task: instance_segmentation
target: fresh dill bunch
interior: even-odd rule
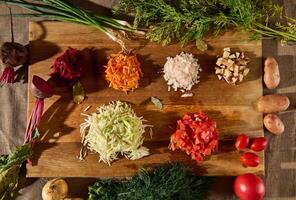
[[[131,179],[126,181],[106,180],[101,180],[95,183],[94,185],[89,187],[89,200],[98,200],[96,199],[105,200],[206,200],[208,195],[209,186],[211,181],[210,177],[202,177],[194,176],[188,168],[180,164],[176,164],[172,165],[166,165],[160,166],[153,170],[149,171],[142,170],[138,174],[134,175]]]
[[[234,28],[241,30],[249,31],[253,34],[251,39],[258,39],[264,36],[290,41],[296,41],[296,36],[294,31],[294,25],[287,24],[285,20],[279,22],[277,18],[284,19],[283,8],[279,5],[273,3],[272,0],[185,0],[174,1],[172,0],[120,0],[113,10],[115,14],[123,14],[132,13],[134,16],[134,28],[147,28],[147,38],[153,41],[166,45],[176,41],[184,45],[192,41],[201,41],[205,36],[212,35],[216,36],[221,33],[230,28]]]

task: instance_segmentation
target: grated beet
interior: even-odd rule
[[[65,52],[65,53],[58,57],[55,61],[52,67],[53,71],[50,75],[52,77],[60,79],[69,80],[78,79],[85,73],[86,69],[86,59],[81,51],[77,50],[73,48],[69,47]]]
[[[200,112],[201,113],[190,115],[185,115],[182,119],[177,121],[177,129],[173,135],[171,136],[170,149],[174,151],[174,150],[179,149],[186,152],[186,154],[190,155],[192,159],[196,160],[198,162],[204,161],[204,157],[209,156],[213,153],[216,153],[218,150],[218,132],[216,126],[216,122],[211,119],[204,114],[206,113]]]

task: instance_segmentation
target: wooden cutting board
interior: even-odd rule
[[[79,49],[91,48],[95,65],[81,81],[87,93],[87,98],[80,106],[73,103],[71,90],[67,88],[56,88],[56,94],[45,102],[45,110],[39,130],[41,134],[41,141],[34,150],[33,165],[27,165],[27,177],[34,177],[124,177],[133,175],[142,167],[153,167],[162,163],[175,162],[182,162],[192,166],[197,174],[212,176],[234,176],[248,172],[259,174],[264,174],[264,154],[260,153],[260,166],[253,168],[245,168],[240,163],[240,153],[234,149],[232,138],[241,133],[245,133],[252,137],[263,136],[262,114],[255,111],[252,106],[253,102],[262,96],[262,54],[261,41],[248,41],[248,33],[229,32],[220,37],[208,39],[209,50],[205,52],[198,51],[193,43],[182,49],[178,44],[163,47],[145,40],[128,40],[125,45],[130,49],[135,48],[142,65],[144,77],[141,83],[141,87],[134,92],[127,94],[108,88],[108,84],[104,78],[104,66],[107,60],[107,56],[121,50],[118,44],[112,41],[105,35],[94,28],[70,23],[48,22],[30,22],[30,55],[29,84],[33,75],[37,75],[49,79],[50,69],[55,59],[70,46]],[[132,104],[138,116],[142,116],[153,126],[153,139],[147,131],[144,145],[150,149],[151,155],[141,159],[133,161],[123,158],[115,162],[110,166],[98,162],[99,158],[97,154],[89,154],[85,161],[79,161],[77,157],[81,148],[79,126],[85,119],[81,114],[86,107],[92,106],[86,113],[95,112],[98,106],[116,100],[128,101]],[[184,153],[179,151],[173,152],[168,149],[169,138],[176,126],[176,122],[183,114],[197,112],[202,110],[216,121],[219,132],[220,144],[218,154],[212,156],[210,160],[197,164]],[[160,72],[168,56],[174,56],[182,51],[192,53],[199,59],[202,69],[200,85],[194,87],[192,91],[195,95],[191,98],[180,98],[180,92],[167,92],[167,86]],[[234,50],[244,51],[250,59],[250,73],[242,84],[235,86],[219,81],[214,73],[214,68],[217,55],[221,55],[224,47],[230,47]],[[157,110],[149,100],[152,95],[163,100],[164,107],[162,111]],[[34,97],[29,92],[28,103],[28,113],[30,113],[35,101]]]

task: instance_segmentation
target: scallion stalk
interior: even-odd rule
[[[120,44],[123,49],[125,49],[123,40],[113,31],[118,30],[138,34],[143,34],[143,32],[137,30],[131,27],[128,22],[120,20],[110,17],[98,15],[93,14],[78,7],[65,0],[38,0],[38,3],[34,3],[24,0],[6,0],[4,1],[0,1],[0,4],[12,5],[27,9],[27,10],[31,12],[27,13],[13,14],[13,16],[18,17],[27,17],[40,18],[66,22],[78,23],[87,25],[92,26],[98,29],[103,32],[108,36],[114,41]],[[1,17],[6,15],[0,15]]]

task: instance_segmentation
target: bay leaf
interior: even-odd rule
[[[74,85],[72,89],[73,91],[73,101],[77,104],[79,104],[83,102],[85,98],[85,92],[83,87],[81,83],[79,82],[81,81],[77,81]]]
[[[201,51],[206,51],[208,48],[208,46],[206,42],[202,40],[196,40],[196,45],[197,49],[199,49]]]
[[[151,97],[151,102],[160,110],[164,109],[163,108],[163,105],[161,101],[160,99],[159,101],[159,99],[155,97]]]

